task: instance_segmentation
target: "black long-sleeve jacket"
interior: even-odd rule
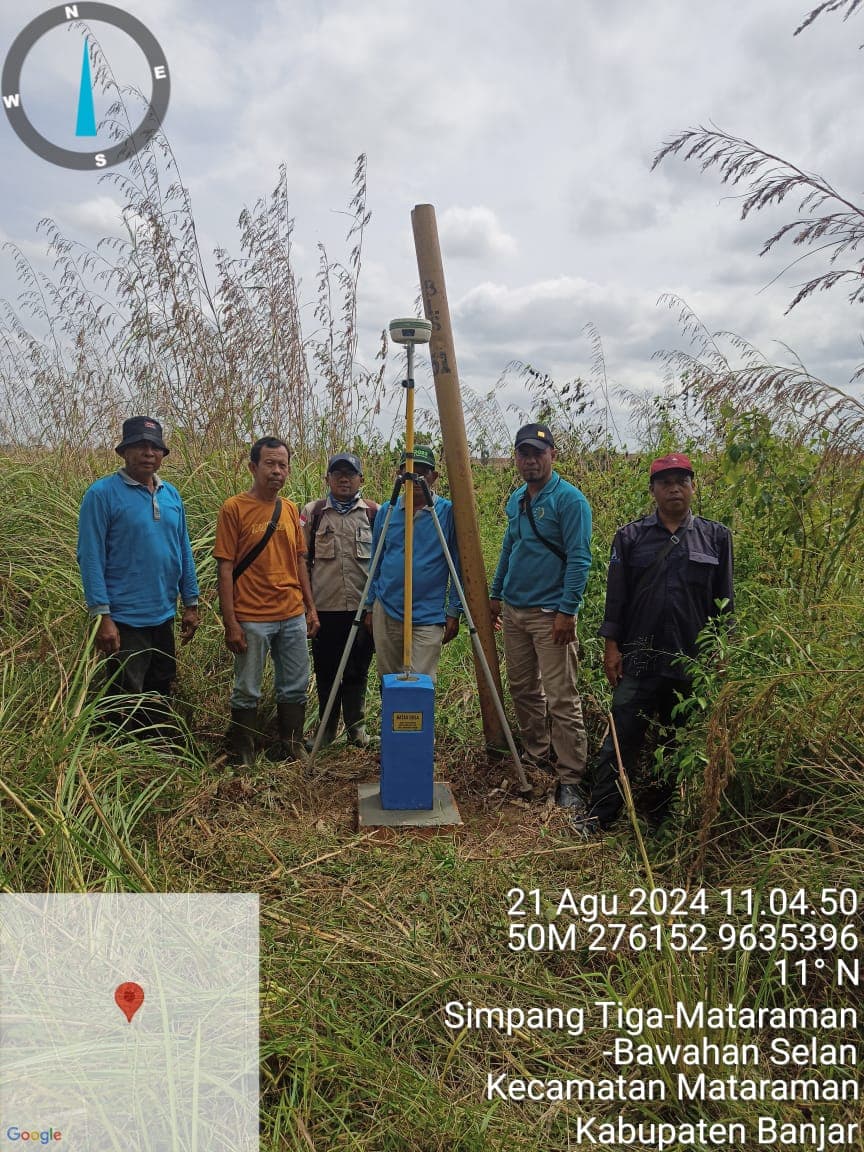
[[[679,541],[652,569],[651,565],[673,536],[654,512],[617,530],[613,542],[608,573],[604,621],[598,634],[616,640],[624,657],[624,671],[630,675],[662,675],[685,680],[686,674],[674,660],[680,653],[696,656],[696,637],[710,617],[733,611],[733,565],[731,532],[725,525],[690,514],[676,534]],[[717,601],[726,601],[722,610]]]

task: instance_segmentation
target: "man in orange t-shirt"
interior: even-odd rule
[[[277,497],[290,471],[290,453],[285,442],[275,437],[263,437],[251,447],[249,467],[254,483],[249,491],[227,499],[219,511],[214,552],[218,567],[218,591],[227,649],[234,654],[234,686],[231,698],[231,723],[227,734],[231,762],[250,766],[254,759],[262,676],[268,650],[273,661],[279,735],[279,742],[269,755],[271,759],[304,759],[302,743],[307,691],[310,675],[307,639],[319,630],[306,561],[306,546],[295,503],[282,499],[278,524],[265,545],[235,581],[232,574],[245,556],[263,539],[274,516]]]

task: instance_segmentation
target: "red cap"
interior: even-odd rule
[[[662,472],[673,470],[680,470],[688,472],[692,478],[694,474],[690,459],[686,455],[678,453],[672,453],[656,459],[651,464],[649,474],[651,478]]]

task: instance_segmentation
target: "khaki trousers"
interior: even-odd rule
[[[556,645],[553,640],[552,627],[554,615],[537,608],[517,608],[505,603],[503,607],[504,647],[510,691],[519,725],[522,743],[528,762],[539,763],[549,757],[551,720],[551,745],[558,758],[557,773],[561,783],[578,783],[583,779],[587,760],[587,739],[583,720],[581,700],[577,690],[578,656],[578,640],[566,645]]]
[[[389,616],[384,610],[380,601],[376,600],[372,609],[373,631],[377,668],[379,677],[389,674],[399,674],[403,669],[403,622]],[[412,626],[412,671],[427,675],[435,682],[442,645],[444,630],[444,625],[416,625]]]

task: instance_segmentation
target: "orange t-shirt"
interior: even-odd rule
[[[304,613],[304,603],[298,575],[299,563],[305,563],[306,546],[300,525],[297,505],[282,497],[281,515],[276,530],[263,550],[234,584],[234,608],[238,620],[272,622],[290,619]],[[214,555],[217,559],[230,560],[234,566],[262,537],[272,516],[275,504],[258,500],[249,493],[242,493],[226,500],[218,514]]]

